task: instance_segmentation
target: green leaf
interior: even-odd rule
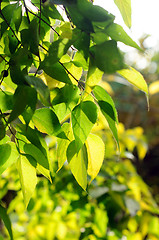
[[[6,131],[5,130],[5,126],[2,120],[0,118],[0,140],[1,140],[5,137]]]
[[[72,21],[77,27],[78,28],[83,31],[88,32],[86,33],[94,32],[93,26],[90,19],[89,19],[83,15],[76,4],[71,4],[67,6],[67,12],[69,13],[69,17],[70,16]]]
[[[117,143],[119,149],[119,145],[118,138],[117,129],[116,125],[118,122],[117,112],[113,101],[109,94],[101,87],[100,86],[96,86],[93,91],[93,92],[95,96],[98,101],[98,103],[102,112],[106,119],[114,137]]]
[[[128,67],[130,68],[119,70],[121,71],[117,71],[119,74],[132,84],[138,88],[142,91],[144,91],[148,96],[148,87],[146,82],[141,74],[141,73],[138,72],[138,71],[131,67]]]
[[[27,125],[29,124],[30,120],[31,120],[36,108],[37,100],[37,93],[35,89],[30,87],[28,89],[28,101],[27,106],[25,110],[22,114],[23,117]]]
[[[37,109],[34,114],[32,119],[35,125],[38,130],[49,135],[53,135],[62,138],[67,139],[67,138],[64,133],[61,129],[61,126],[57,117],[55,113],[52,109],[48,108],[40,108],[42,109]]]
[[[113,21],[114,20],[114,16],[106,11],[106,10],[99,6],[94,5],[90,2],[86,0],[77,0],[77,5],[79,10],[83,16],[87,18],[91,21],[99,22],[103,22],[111,20]]]
[[[29,38],[28,40],[30,44],[30,51],[34,54],[38,56],[39,54],[39,48],[38,50],[39,44],[39,24],[36,18],[32,20],[29,26]]]
[[[128,36],[128,35],[121,26],[115,23],[113,23],[109,25],[105,30],[106,32],[113,40],[122,42],[127,45],[135,48],[141,51],[141,49],[137,44],[137,43],[133,41],[131,37]]]
[[[28,83],[33,86],[34,86],[34,87],[39,94],[43,103],[45,104],[43,105],[50,106],[50,92],[48,86],[46,85],[45,84],[41,79],[33,76],[25,76],[25,78],[27,82]]]
[[[73,109],[71,116],[72,122],[72,126],[75,139],[76,149],[77,152],[81,149],[87,138],[91,130],[97,119],[97,107],[93,102],[89,101],[86,101],[82,102]]]
[[[26,81],[24,76],[24,72],[21,71],[20,66],[20,65],[14,62],[13,63],[11,58],[10,67],[10,74],[12,82],[18,85],[22,85],[26,84]]]
[[[91,53],[94,57],[95,62],[97,67],[102,71],[106,73],[112,73],[116,72],[116,71],[124,68],[123,57],[120,53],[117,47],[117,43],[113,40],[109,40],[111,41],[105,41],[104,43],[94,46],[90,48]]]
[[[104,159],[105,149],[105,145],[101,138],[99,136],[92,134],[90,134],[87,139],[86,141],[86,145],[88,157],[88,169],[87,171],[88,173],[91,177],[91,181],[95,178],[100,170],[101,167]]]
[[[20,25],[22,21],[22,6],[20,6],[16,8],[14,12],[12,21],[14,22],[17,33],[18,32]]]
[[[126,25],[130,28],[131,26],[131,0],[114,0],[115,3],[120,11],[121,14]]]
[[[58,62],[62,56],[66,54],[69,48],[72,44],[72,41],[68,40],[70,39],[65,38],[63,39],[59,39],[56,41],[55,41],[50,45],[48,53],[48,56],[46,56],[45,61],[50,62],[53,64]]]
[[[24,148],[23,148],[25,153],[32,156],[40,165],[47,169],[49,169],[49,164],[48,160],[45,155],[41,152],[41,150],[34,145],[32,144],[26,144],[28,143],[24,144]]]
[[[25,109],[25,108],[28,103],[28,88],[30,87],[26,86],[19,85],[16,90],[14,94],[14,98],[13,99],[14,103],[12,112],[11,112],[9,117],[8,122],[9,123],[16,119],[20,114],[22,114]]]
[[[11,222],[7,213],[6,209],[0,205],[0,217],[3,221],[5,225],[5,226],[7,229],[11,240],[13,240],[13,236]]]
[[[59,62],[54,64],[53,65],[51,61],[49,61],[51,60],[46,58],[43,62],[42,61],[40,66],[44,71],[45,73],[56,80],[58,80],[58,81],[70,84],[72,84],[72,83],[66,72],[64,68]]]
[[[29,159],[31,159],[24,155],[21,155],[18,160],[17,165],[18,171],[19,173],[21,186],[24,199],[25,206],[27,207],[28,204],[36,186],[37,182],[36,170],[34,166],[31,164],[34,164],[32,158],[29,162]]]
[[[87,151],[85,145],[82,148],[77,154],[76,149],[76,145],[75,141],[74,141],[70,143],[67,150],[67,158],[71,171],[79,185],[85,190],[86,190],[87,182],[87,166],[88,162],[87,155]]]
[[[43,4],[43,6],[42,11],[41,11],[43,15],[47,18],[49,18],[49,17],[53,19],[57,19],[62,20],[62,16],[61,15],[53,4],[51,4],[48,6],[47,4]]]
[[[28,140],[30,142],[38,148],[44,155],[48,160],[48,148],[46,143],[45,140],[42,135],[37,129],[33,129],[30,127],[22,124],[18,124],[17,126],[16,124],[16,128],[19,134],[21,134],[21,135],[26,137]]]
[[[19,156],[19,154],[16,148],[15,143],[11,142],[7,142],[7,143],[0,145],[0,154],[1,158],[0,165],[0,174],[1,174],[9,167],[14,163],[16,162]]]
[[[58,171],[60,170],[67,159],[67,150],[69,143],[70,145],[70,140],[73,140],[73,135],[72,131],[71,126],[69,123],[65,123],[64,125],[63,123],[62,129],[65,133],[66,137],[67,135],[68,140],[66,139],[60,139],[60,137],[57,141],[58,145],[57,146],[57,153],[58,167]]]

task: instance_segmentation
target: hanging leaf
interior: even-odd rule
[[[18,32],[22,19],[22,5],[18,7],[17,7],[14,12],[13,14],[13,18],[12,21],[14,22],[17,33]]]
[[[30,46],[30,51],[34,54],[38,56],[39,56],[39,48],[38,50],[39,44],[39,24],[36,18],[32,20],[29,25],[29,39],[28,39]]]
[[[21,155],[18,160],[17,165],[18,170],[19,174],[22,191],[24,199],[25,204],[26,208],[28,204],[36,186],[37,182],[36,170],[34,166],[34,161],[31,157],[30,159],[29,156]]]
[[[67,74],[64,68],[59,62],[54,64],[52,64],[51,60],[46,58],[43,62],[42,61],[40,66],[42,70],[43,69],[45,73],[54,79],[59,81],[60,82],[69,83],[67,84],[72,84],[72,83]]]
[[[126,25],[130,28],[131,26],[131,0],[114,0],[114,1],[118,8],[121,14]]]
[[[88,156],[88,169],[87,171],[88,173],[91,177],[91,181],[96,177],[102,165],[104,159],[105,149],[105,145],[101,138],[96,135],[92,134],[90,134],[87,139],[86,141],[86,145]]]
[[[67,158],[71,171],[79,185],[85,190],[86,190],[87,182],[87,166],[88,162],[87,155],[87,151],[85,145],[82,148],[77,154],[76,149],[76,145],[75,141],[74,141],[70,143],[67,150]]]
[[[77,152],[81,149],[87,138],[91,130],[97,119],[97,107],[93,102],[89,101],[84,101],[86,102],[82,102],[73,109],[71,116],[72,122],[72,126],[75,139],[76,149]]]
[[[28,103],[28,93],[29,89],[28,88],[30,87],[26,86],[19,85],[16,90],[14,94],[13,102],[14,100],[13,108],[12,112],[11,112],[9,117],[8,122],[9,123],[16,119],[17,117],[23,113]]]
[[[62,129],[65,133],[66,137],[67,135],[68,140],[66,139],[60,139],[60,137],[57,141],[58,145],[57,146],[57,153],[58,167],[58,171],[60,170],[67,159],[67,150],[69,143],[70,145],[70,140],[73,140],[73,135],[72,131],[71,126],[69,123],[65,123],[64,125],[63,123]]]
[[[38,130],[49,135],[53,135],[62,138],[67,139],[67,138],[64,133],[61,129],[61,126],[57,117],[53,110],[49,108],[40,108],[42,109],[37,109],[34,114],[32,119],[34,123]]]
[[[105,30],[106,32],[113,40],[122,42],[127,45],[135,48],[141,51],[143,50],[138,46],[136,42],[133,41],[131,37],[127,34],[121,26],[115,23],[113,23],[109,25]]]
[[[26,81],[36,89],[39,94],[41,98],[43,103],[47,106],[50,106],[50,93],[49,89],[41,79],[33,76],[25,76]]]
[[[117,43],[113,40],[109,40],[111,41],[105,41],[104,43],[97,45],[96,45],[90,48],[91,53],[94,57],[95,63],[98,68],[102,71],[106,73],[112,73],[116,72],[116,71],[124,68],[123,57],[120,53],[117,47]]]
[[[85,87],[85,93],[86,95],[90,93],[95,86],[100,82],[98,81],[101,81],[103,74],[103,72],[96,67],[94,61],[92,57],[90,57],[89,69],[88,70],[86,82]]]
[[[111,20],[113,21],[114,20],[114,16],[106,11],[105,9],[99,6],[94,5],[90,2],[86,0],[77,0],[77,5],[80,12],[83,16],[87,18],[91,21],[99,22],[103,22]]]
[[[4,207],[0,205],[0,217],[3,221],[5,225],[5,226],[7,229],[11,240],[13,240],[13,236],[11,222],[7,213],[7,211]]]
[[[0,108],[2,112],[6,112],[7,110],[11,110],[13,106],[13,95],[12,93],[0,91]]]
[[[5,136],[6,132],[4,123],[0,118],[0,140],[2,140]]]
[[[142,91],[144,91],[148,96],[148,87],[146,82],[141,74],[141,73],[138,72],[138,71],[131,67],[128,67],[130,68],[119,70],[121,71],[117,71],[119,74],[132,84],[138,88]]]
[[[107,121],[110,129],[111,130],[114,137],[117,143],[119,149],[119,144],[117,130],[116,124],[118,123],[117,111],[116,111],[114,103],[112,99],[108,93],[101,87],[100,86],[96,86],[93,91],[94,94],[97,100],[101,110]]]

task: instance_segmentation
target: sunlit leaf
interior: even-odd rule
[[[142,91],[144,91],[148,96],[148,87],[146,82],[143,77],[141,73],[138,72],[138,71],[131,67],[128,68],[124,69],[123,69],[119,71],[117,71],[119,74],[132,84],[137,87]]]
[[[115,3],[119,9],[125,23],[130,29],[131,25],[131,0],[114,0]]]
[[[156,82],[152,82],[149,86],[149,94],[152,95],[159,93],[159,81],[154,81]]]
[[[84,101],[86,102],[82,102],[74,108],[71,115],[72,120],[72,124],[73,132],[75,137],[76,151],[78,152],[80,150],[88,136],[91,130],[97,119],[97,107],[93,102],[89,101]]]
[[[87,139],[86,141],[86,145],[88,156],[88,173],[91,177],[91,181],[96,177],[102,165],[104,158],[105,151],[105,147],[104,143],[100,137],[96,135],[90,134]]]
[[[0,174],[1,174],[9,167],[14,163],[16,162],[19,156],[19,154],[16,148],[15,143],[11,142],[7,142],[7,143],[0,145],[0,154],[1,158],[0,165]]]
[[[5,226],[7,229],[11,240],[13,240],[13,236],[11,222],[7,213],[6,209],[2,206],[0,204],[0,217],[3,221],[5,225]]]
[[[88,162],[87,155],[87,151],[85,145],[82,148],[77,154],[76,149],[76,145],[75,141],[74,141],[70,143],[67,150],[67,158],[71,171],[79,185],[85,190],[86,190],[87,182],[87,166]]]
[[[11,110],[13,106],[13,94],[8,92],[4,92],[0,91],[0,108],[2,112],[4,112],[8,110]]]
[[[36,170],[34,166],[33,167],[34,162],[32,158],[29,162],[28,156],[27,158],[25,155],[21,155],[18,160],[17,165],[18,171],[19,173],[21,186],[24,199],[25,204],[26,208],[28,204],[36,186],[37,182]]]
[[[106,32],[113,40],[122,42],[127,45],[135,48],[139,50],[141,50],[141,49],[137,44],[136,42],[132,40],[132,39],[124,30],[121,26],[115,23],[113,23],[109,25],[105,30]]]
[[[42,109],[37,109],[34,114],[32,119],[34,123],[38,130],[49,135],[54,135],[58,137],[65,138],[67,139],[64,133],[61,129],[61,126],[57,117],[53,110],[49,108],[40,108]]]

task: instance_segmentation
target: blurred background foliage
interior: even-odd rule
[[[89,186],[86,193],[78,185],[66,164],[59,172],[55,172],[58,168],[56,153],[56,141],[54,137],[45,139],[49,146],[53,172],[52,183],[39,174],[38,183],[33,196],[26,211],[24,204],[16,169],[14,165],[3,173],[0,184],[0,199],[4,206],[8,208],[8,213],[12,222],[13,232],[15,240],[78,240],[94,240],[98,239],[109,240],[116,240],[120,239],[125,240],[159,240],[159,178],[158,174],[159,170],[159,117],[158,113],[159,109],[158,105],[159,101],[159,54],[156,50],[147,48],[145,43],[147,36],[140,39],[141,46],[145,48],[145,55],[134,50],[124,54],[127,62],[132,66],[141,71],[149,85],[150,101],[150,108],[147,112],[147,103],[143,93],[131,86],[129,88],[126,81],[117,75],[105,75],[101,84],[113,97],[119,114],[119,122],[118,129],[120,145],[120,155],[115,142],[104,118],[100,115],[98,121],[93,130],[97,135],[101,136],[106,145],[105,154],[105,159],[101,170],[97,177]],[[9,239],[7,231],[4,227],[2,222],[0,222],[0,240]]]

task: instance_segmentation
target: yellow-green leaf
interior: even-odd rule
[[[28,204],[36,186],[37,182],[36,170],[34,166],[33,166],[25,155],[21,155],[18,160],[17,168],[19,173],[21,186],[24,199],[25,206],[27,207]]]
[[[141,74],[141,73],[138,72],[138,71],[131,67],[128,67],[130,68],[120,70],[118,71],[117,72],[128,81],[132,84],[137,87],[142,91],[144,91],[148,96],[148,87],[146,82]]]
[[[92,134],[90,134],[87,139],[86,141],[86,145],[88,157],[88,169],[87,171],[88,173],[91,177],[91,181],[95,178],[100,170],[101,167],[104,159],[105,150],[105,146],[104,143],[100,137],[96,135]]]
[[[126,25],[130,28],[131,26],[131,0],[114,0],[114,1],[117,6],[119,10]]]

